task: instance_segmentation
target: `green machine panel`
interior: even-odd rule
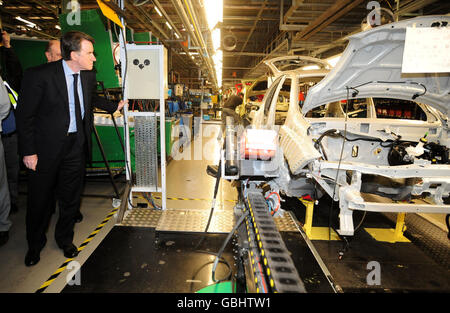
[[[23,70],[25,70],[31,67],[46,63],[45,50],[47,43],[46,41],[37,40],[29,39],[15,39],[11,38],[11,44],[22,66]]]

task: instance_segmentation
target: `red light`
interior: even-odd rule
[[[268,160],[272,158],[275,154],[277,146],[278,141],[278,137],[277,132],[273,130],[257,129],[247,129],[244,134],[241,138],[241,157],[245,159],[253,159]]]

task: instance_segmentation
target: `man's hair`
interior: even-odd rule
[[[52,46],[59,40],[50,40],[49,42],[48,40],[46,47],[45,52],[50,52],[51,45]]]
[[[82,32],[76,31],[70,31],[66,33],[61,37],[61,54],[63,59],[67,61],[72,59],[71,58],[71,52],[73,51],[77,52],[80,51],[81,47],[81,41],[83,40],[87,40],[91,42],[93,44],[95,43],[94,39],[90,36]]]

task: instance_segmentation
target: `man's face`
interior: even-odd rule
[[[45,54],[47,58],[48,62],[52,62],[60,60],[61,58],[60,42],[58,41],[56,41],[50,46],[49,51],[46,51]]]
[[[94,55],[94,50],[93,45],[90,41],[82,39],[81,43],[80,44],[80,51],[74,52],[72,52],[72,60],[76,62],[80,70],[92,70],[93,66],[93,62],[97,60],[96,59]]]

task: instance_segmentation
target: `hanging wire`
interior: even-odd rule
[[[347,94],[347,98],[345,112],[344,129],[344,133],[342,145],[336,174],[335,183],[333,192],[332,203],[329,210],[329,240],[331,240],[331,216],[332,210],[334,206],[335,200],[334,200],[337,187],[338,175],[339,173],[342,160],[344,148],[346,140],[347,134],[347,126],[348,112],[349,94],[349,90],[352,89],[358,92],[355,88],[350,87],[346,87]]]
[[[133,3],[134,6],[141,6],[149,2],[151,0],[144,0],[140,2],[137,1],[139,0],[135,0]]]

